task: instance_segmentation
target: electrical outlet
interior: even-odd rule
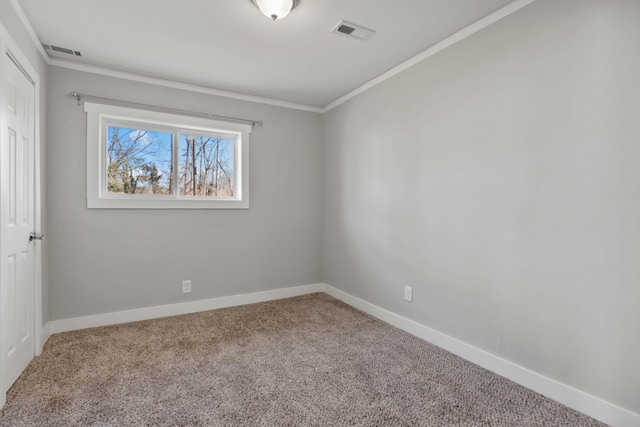
[[[190,293],[191,291],[191,280],[186,280],[182,282],[182,293]]]
[[[405,286],[404,289],[404,297],[405,301],[412,302],[413,300],[413,288],[410,286]]]

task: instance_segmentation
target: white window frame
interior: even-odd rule
[[[210,119],[103,104],[84,101],[84,110],[87,114],[87,207],[101,209],[249,209],[249,138],[252,128],[250,124],[227,122]],[[235,160],[236,190],[233,197],[206,197],[171,195],[115,195],[107,193],[107,157],[107,126],[114,123],[121,123],[162,128],[182,132],[191,132],[228,135],[236,139],[236,156]],[[174,159],[177,150],[174,146]]]

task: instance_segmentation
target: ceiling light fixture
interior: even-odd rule
[[[297,4],[297,0],[251,0],[260,10],[264,15],[270,18],[275,21],[286,17]]]

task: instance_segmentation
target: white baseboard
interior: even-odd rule
[[[324,284],[324,292],[340,300],[381,320],[489,370],[548,397],[569,407],[610,425],[617,427],[640,427],[640,415],[599,398],[530,370],[452,337],[348,294],[329,285]]]
[[[323,283],[316,284],[196,301],[82,317],[58,320],[48,322],[42,329],[42,343],[45,343],[50,334],[81,329],[197,312],[293,297],[318,292],[324,292],[383,321],[442,348],[484,368],[544,395],[569,407],[615,427],[640,427],[640,415],[523,367],[438,331],[389,311]]]
[[[36,350],[36,356],[40,355],[45,344],[52,334],[52,326],[53,326],[51,321],[48,321],[42,328],[40,334],[40,348]]]
[[[307,285],[246,294],[237,295],[168,305],[129,310],[75,318],[71,318],[52,321],[51,332],[57,333],[94,327],[104,326],[170,316],[193,313],[222,308],[249,304],[286,298],[324,291],[325,284],[312,284]]]

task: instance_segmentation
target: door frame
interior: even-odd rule
[[[41,168],[41,145],[40,130],[41,126],[40,107],[41,103],[40,94],[41,83],[40,76],[0,21],[0,75],[4,73],[12,61],[34,82],[34,193],[33,197],[34,207],[34,227],[36,232],[42,232]],[[34,294],[33,309],[34,317],[34,356],[40,356],[45,339],[42,321],[42,242],[36,241],[34,247]],[[5,365],[0,363],[0,409],[5,404],[7,391],[4,387]],[[0,324],[0,334],[2,334],[4,325]],[[4,119],[0,113],[0,127]],[[0,85],[0,96],[2,96],[2,85]]]

